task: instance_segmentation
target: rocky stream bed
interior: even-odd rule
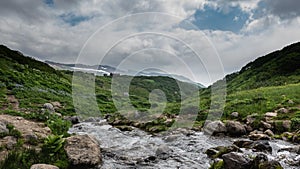
[[[121,168],[141,168],[146,169],[154,168],[167,169],[171,168],[190,169],[194,168],[201,169],[208,169],[214,161],[217,162],[222,159],[217,158],[217,155],[225,154],[230,158],[224,159],[222,155],[223,161],[231,164],[237,169],[244,166],[240,163],[258,160],[263,161],[268,161],[278,163],[285,169],[295,169],[299,168],[300,154],[299,146],[280,140],[269,140],[252,141],[245,138],[235,138],[223,136],[215,137],[211,136],[209,137],[202,132],[185,129],[176,129],[153,135],[136,128],[131,131],[122,131],[110,125],[104,120],[99,119],[89,122],[84,122],[74,125],[68,132],[80,135],[87,134],[93,136],[98,142],[101,150],[102,164],[97,167],[102,169]],[[224,148],[229,149],[231,150],[224,153]],[[255,158],[260,156],[260,159]]]

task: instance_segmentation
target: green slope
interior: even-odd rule
[[[237,91],[251,89],[268,86],[276,86],[288,84],[299,83],[300,81],[300,43],[295,43],[280,50],[259,58],[254,61],[249,63],[245,66],[238,72],[226,76],[227,86],[228,92],[232,92]]]

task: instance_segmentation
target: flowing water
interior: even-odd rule
[[[69,133],[84,134],[89,134],[94,136],[99,141],[102,153],[103,163],[101,169],[133,168],[154,169],[178,169],[176,168],[185,169],[205,169],[209,168],[211,161],[204,152],[209,148],[219,146],[225,146],[232,145],[233,141],[237,139],[226,137],[208,137],[201,132],[197,132],[185,129],[178,129],[159,134],[155,136],[138,129],[134,129],[133,131],[122,131],[107,124],[105,120],[99,120],[96,122],[86,122],[75,125],[70,129]],[[296,154],[288,152],[278,152],[279,149],[291,146],[294,146],[289,143],[278,140],[270,141],[273,150],[272,154],[268,154],[268,159],[273,159],[280,162],[284,168],[295,169],[299,167],[293,167],[288,165],[289,162],[300,160],[300,156]],[[254,155],[256,154],[250,150],[243,149],[244,153]]]

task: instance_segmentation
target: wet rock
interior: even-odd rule
[[[283,169],[283,168],[279,162],[277,161],[268,161],[264,162],[259,165],[259,169]]]
[[[65,117],[64,119],[71,122],[73,124],[78,124],[80,122],[78,117],[76,116],[72,116],[70,117]]]
[[[114,126],[117,128],[122,131],[132,131],[134,128],[130,126]]]
[[[235,152],[230,152],[232,153],[225,154],[222,156],[224,163],[224,169],[249,169],[251,165],[251,160],[247,157],[243,156],[243,154]]]
[[[158,147],[156,151],[156,156],[161,159],[166,159],[170,157],[170,153],[173,151],[166,145],[162,145]]]
[[[271,137],[275,136],[274,135],[274,133],[269,129],[265,131],[264,134],[266,134]]]
[[[206,153],[209,158],[214,158],[212,159],[219,158],[223,155],[231,152],[243,152],[235,145],[231,145],[233,146],[226,146],[228,147],[222,146],[215,147],[213,148],[207,149],[205,153]]]
[[[232,112],[231,115],[231,117],[236,118],[240,117],[239,116],[239,113],[237,112]]]
[[[0,121],[0,134],[4,134],[2,135],[7,134],[9,133],[9,131],[6,127],[6,124]]]
[[[250,134],[249,137],[251,140],[271,140],[271,139],[268,135],[264,134]]]
[[[272,152],[272,148],[269,143],[269,142],[264,140],[262,141],[258,141],[253,143],[252,149],[256,150],[254,151],[263,152],[267,152],[271,153]]]
[[[294,153],[300,154],[300,145],[299,145],[297,146],[296,146],[285,148],[280,149],[279,152],[286,151]]]
[[[241,148],[251,148],[251,146],[254,142],[250,140],[238,140],[233,143],[233,144]]]
[[[246,128],[245,130],[244,124],[243,126],[240,122],[234,121],[228,121],[226,124],[226,128],[228,133],[233,136],[238,136],[245,135],[246,133]]]
[[[224,123],[220,121],[215,121],[208,123],[203,129],[204,133],[209,135],[211,134],[216,135],[221,134],[225,134],[227,131],[226,127]]]
[[[264,154],[258,154],[255,158],[252,163],[252,168],[255,169],[259,169],[259,166],[263,163],[268,161],[268,157]]]
[[[102,159],[100,150],[99,145],[95,140],[88,135],[75,135],[77,136],[72,136],[68,138],[66,138],[66,143],[64,148],[67,154],[67,155],[72,167],[70,168],[78,169],[76,168],[85,169],[92,168],[101,164]]]
[[[60,169],[57,167],[52,165],[44,164],[35,164],[31,166],[30,169]]]
[[[55,111],[54,106],[50,103],[45,103],[43,106],[44,108],[50,112],[54,112]]]

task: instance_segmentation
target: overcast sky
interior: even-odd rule
[[[77,0],[2,0],[0,4],[0,43],[39,59],[67,63],[106,64],[127,70],[139,71],[149,68],[156,68],[168,73],[180,74],[207,85],[221,78],[226,74],[239,70],[242,66],[258,57],[300,40],[300,0],[294,0],[92,0],[81,1]]]

